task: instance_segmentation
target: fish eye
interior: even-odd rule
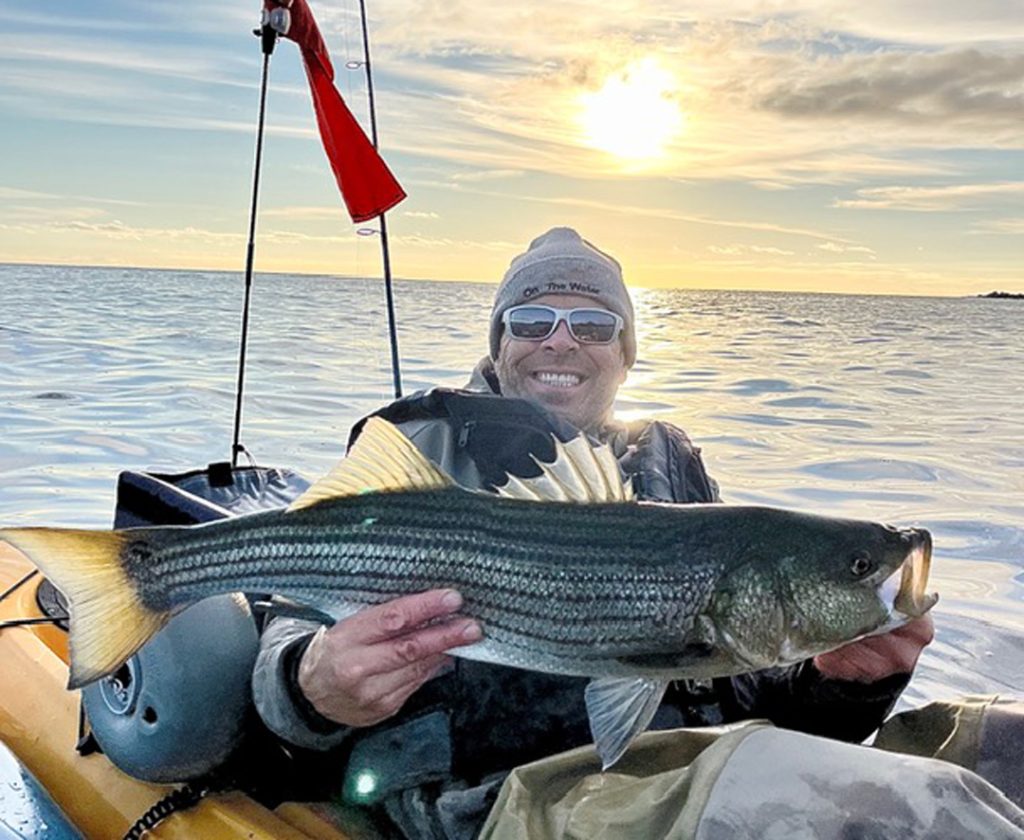
[[[875,564],[867,554],[857,554],[850,560],[850,571],[854,576],[859,578],[864,576],[873,571]]]

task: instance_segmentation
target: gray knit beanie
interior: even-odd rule
[[[617,261],[580,237],[574,229],[557,226],[533,240],[526,252],[514,258],[496,293],[491,318],[489,341],[491,359],[497,359],[502,332],[502,316],[507,309],[547,294],[575,294],[592,298],[606,308],[620,315],[624,322],[621,338],[626,366],[631,368],[637,356],[632,302],[623,280],[621,267]]]

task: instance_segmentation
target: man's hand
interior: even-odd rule
[[[462,597],[454,590],[434,590],[397,599],[359,612],[318,633],[305,651],[298,670],[298,686],[317,710],[327,718],[349,726],[369,726],[394,715],[413,692],[438,673],[451,660],[443,651],[480,640],[481,628],[475,621],[454,616],[462,604]]]
[[[922,651],[934,639],[934,626],[931,616],[926,615],[886,634],[867,637],[833,651],[814,657],[813,662],[820,673],[827,678],[871,683],[892,675],[912,672]]]

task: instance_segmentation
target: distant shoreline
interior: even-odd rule
[[[1024,299],[1024,293],[1014,293],[999,291],[995,291],[985,294],[977,295],[981,298],[1004,299]]]

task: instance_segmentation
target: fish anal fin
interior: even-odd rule
[[[26,554],[67,598],[70,622],[69,643],[71,664],[68,689],[78,688],[113,672],[144,644],[169,620],[171,613],[149,609],[142,603],[136,586],[122,564],[121,551],[133,532],[35,528],[0,530],[0,537]]]
[[[562,443],[558,438],[554,438],[555,460],[549,464],[534,458],[541,471],[540,475],[532,478],[508,476],[506,483],[496,489],[500,496],[535,501],[566,501],[580,503],[624,502],[633,500],[632,484],[623,481],[616,458],[607,445],[592,443],[585,435],[581,434],[567,443]]]
[[[602,762],[602,769],[606,770],[618,761],[633,740],[647,728],[658,708],[668,685],[667,681],[635,677],[617,678],[597,678],[588,684],[585,691],[585,699],[592,733],[597,750]]]
[[[372,417],[367,420],[360,435],[344,459],[339,462],[331,472],[316,482],[291,504],[287,510],[293,511],[313,506],[326,500],[368,493],[440,489],[454,485],[453,480],[418,451],[415,445],[392,424],[383,418]]]

